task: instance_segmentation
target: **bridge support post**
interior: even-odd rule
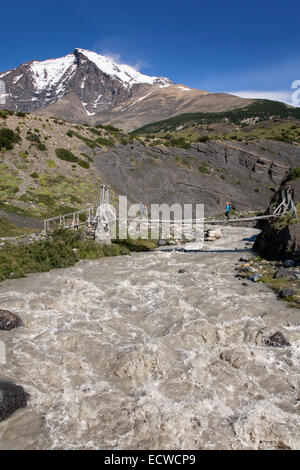
[[[111,238],[108,224],[104,222],[99,222],[97,225],[95,232],[95,242],[101,244],[107,245],[111,245]]]
[[[280,192],[281,196],[281,201],[278,207],[274,210],[273,215],[276,216],[282,216],[286,215],[288,211],[291,211],[291,214],[292,218],[297,218],[297,210],[293,202],[291,189],[289,185],[288,185],[283,188],[282,187]]]

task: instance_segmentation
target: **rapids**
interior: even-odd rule
[[[6,377],[23,387],[31,395],[27,408],[19,410],[0,424],[0,449],[296,449],[300,447],[300,369],[300,311],[279,300],[264,284],[247,281],[246,287],[236,278],[234,269],[242,253],[249,251],[246,242],[258,232],[250,228],[224,227],[222,239],[205,244],[203,251],[196,253],[162,252],[140,253],[119,257],[80,262],[74,267],[29,276],[24,279],[6,281],[0,284],[0,308],[19,314],[25,326],[6,332],[0,332],[0,340],[6,341],[7,365],[0,365],[0,377]],[[278,330],[287,337],[292,346],[282,349],[263,346],[260,339]]]

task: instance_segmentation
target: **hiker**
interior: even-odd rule
[[[141,200],[140,202],[140,217],[142,217],[144,212],[144,204]]]
[[[140,204],[140,218],[144,218],[143,217],[147,218],[147,207],[145,203],[141,201]]]
[[[230,204],[228,203],[230,202],[225,202],[225,215],[227,218],[228,221],[229,219],[229,215],[231,208]]]

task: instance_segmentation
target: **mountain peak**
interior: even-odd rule
[[[119,64],[111,58],[86,49],[77,48],[72,52],[62,57],[45,60],[33,60],[25,63],[14,69],[0,74],[0,78],[5,84],[5,101],[4,106],[10,109],[30,112],[44,108],[57,102],[66,96],[76,96],[77,108],[79,114],[90,116],[126,101],[134,96],[144,93],[144,86],[162,88],[168,87],[173,84],[168,78],[144,75],[128,64]]]
[[[141,73],[129,65],[116,63],[113,59],[107,56],[99,54],[93,51],[77,48],[74,51],[75,54],[78,53],[82,55],[92,62],[104,73],[111,76],[115,77],[123,83],[125,87],[130,87],[136,84],[148,84],[153,85],[158,84],[165,87],[169,86],[173,83],[168,78],[164,77],[148,76]]]

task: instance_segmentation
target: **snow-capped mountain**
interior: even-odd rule
[[[32,112],[41,109],[58,102],[65,97],[78,109],[78,113],[89,116],[108,109],[139,95],[144,93],[145,89],[156,87],[161,88],[170,86],[172,82],[166,77],[152,77],[142,74],[128,65],[115,63],[112,59],[84,49],[75,49],[72,53],[60,58],[41,61],[32,61],[25,63],[14,69],[0,74],[0,78],[5,84],[5,105],[0,106],[15,110]]]
[[[247,105],[252,101],[227,94],[213,93],[193,89],[181,84],[174,84],[167,77],[153,77],[142,74],[132,67],[125,64],[119,64],[110,58],[91,51],[77,48],[72,53],[60,58],[41,61],[29,61],[12,70],[0,73],[0,109],[10,109],[16,111],[34,112],[40,114],[48,114],[63,119],[79,123],[102,124],[110,124],[128,131],[132,130],[145,124],[177,115],[182,113],[223,111]]]

